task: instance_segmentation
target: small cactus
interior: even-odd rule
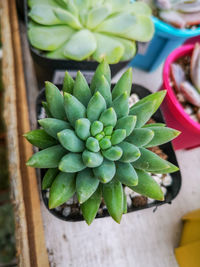
[[[81,72],[77,72],[75,82],[66,71],[62,90],[63,95],[57,87],[50,82],[46,82],[46,101],[44,105],[48,118],[40,119],[39,124],[43,128],[24,134],[28,141],[41,149],[28,160],[27,165],[36,168],[48,168],[42,183],[42,189],[50,188],[49,206],[50,210],[68,201],[76,192],[84,218],[89,225],[96,215],[103,197],[109,213],[115,221],[119,223],[123,214],[127,209],[123,185],[130,187],[133,191],[157,200],[165,200],[162,190],[149,173],[168,173],[178,171],[177,167],[153,153],[147,148],[168,142],[177,136],[179,132],[159,124],[145,124],[160,105],[166,93],[162,91],[147,96],[129,108],[128,102],[132,84],[132,70],[128,69],[122,76],[111,92],[111,79],[109,65],[103,61],[98,67],[89,86]]]

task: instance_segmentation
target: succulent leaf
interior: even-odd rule
[[[99,142],[99,144],[102,150],[105,150],[111,147],[112,145],[112,144],[109,138],[107,137],[103,137]]]
[[[91,126],[91,132],[92,136],[96,136],[98,134],[102,132],[104,126],[102,122],[98,121],[94,121]]]
[[[105,127],[108,126],[113,126],[113,128],[116,124],[117,120],[117,116],[115,111],[112,107],[110,108],[106,109],[108,110],[103,111],[99,119],[100,123],[101,121]]]
[[[76,179],[76,190],[79,203],[81,203],[81,204],[88,200],[91,196],[97,189],[99,184],[99,180],[94,176],[91,169],[90,168],[86,168],[86,169],[78,173]]]
[[[25,134],[24,135],[25,138],[33,145],[41,149],[44,149],[57,144],[57,141],[46,133],[43,129],[38,129],[31,131]]]
[[[42,183],[42,189],[44,190],[50,188],[52,184],[59,172],[58,168],[51,168],[47,170],[43,178]]]
[[[106,136],[111,136],[113,131],[113,126],[108,126],[104,128],[104,132]]]
[[[52,209],[60,205],[61,205],[67,201],[72,197],[74,193],[76,188],[75,185],[75,175],[72,173],[66,173],[60,172],[53,182],[53,183],[50,190],[49,204],[49,208]]]
[[[114,179],[112,179],[109,183],[103,184],[103,197],[105,202],[108,209],[108,211],[111,216],[116,222],[120,223],[124,208],[124,200],[123,189],[122,185],[118,180]]]
[[[138,177],[136,172],[132,165],[129,163],[120,162],[116,162],[116,171],[115,178],[121,182],[123,184],[129,186],[136,186],[138,183]]]
[[[48,107],[48,105],[46,101],[42,101],[42,105],[45,111],[47,117],[52,117],[52,116]]]
[[[77,16],[75,16],[66,10],[61,9],[59,8],[55,8],[54,11],[54,13],[59,20],[62,24],[66,24],[73,28],[78,30],[82,28],[82,26],[79,21],[76,17]]]
[[[80,205],[81,210],[84,218],[86,221],[88,225],[90,225],[96,216],[97,213],[101,202],[101,198],[102,194],[101,186],[99,185],[96,191],[92,194],[90,198]]]
[[[129,116],[125,116],[121,118],[117,121],[117,123],[115,127],[115,129],[125,129],[126,131],[126,136],[129,136],[132,132],[134,128],[136,123],[137,117],[132,115],[127,115]]]
[[[90,168],[94,168],[100,166],[102,163],[103,162],[103,158],[100,152],[93,152],[86,150],[85,149],[82,155],[82,158],[85,165],[86,166]]]
[[[29,17],[34,21],[40,24],[45,25],[57,25],[61,24],[60,20],[57,18],[54,12],[54,7],[53,7],[46,5],[39,4],[34,6],[33,7],[29,13]]]
[[[98,152],[100,149],[99,143],[97,139],[93,137],[89,137],[86,142],[86,146],[89,151],[94,152]]]
[[[69,129],[65,129],[57,134],[59,141],[63,147],[67,149],[68,151],[73,152],[82,152],[84,150],[85,146],[84,142],[77,137],[74,131]]]
[[[68,72],[66,70],[64,78],[63,83],[62,91],[68,93],[72,94],[73,92],[73,90],[75,82]]]
[[[126,137],[126,130],[124,129],[118,129],[116,130],[112,133],[111,140],[112,145],[116,145],[122,142]]]
[[[138,146],[136,147],[141,147],[146,145],[147,144],[153,139],[154,135],[154,131],[149,128],[138,128],[134,129],[130,136],[127,137],[126,140],[127,141],[134,145]]]
[[[99,25],[100,23],[104,21],[107,16],[111,13],[111,7],[109,5],[105,5],[105,6],[94,7],[91,11],[89,11],[87,19],[87,26],[89,29],[93,29]]]
[[[164,196],[162,191],[160,187],[156,182],[149,174],[142,170],[136,170],[138,177],[138,185],[134,186],[130,186],[131,189],[136,192],[143,195],[148,197],[151,198],[162,201],[164,200]]]
[[[123,203],[124,201],[123,206],[123,214],[126,214],[127,212],[128,207],[127,206],[127,197],[124,191],[123,192]]]
[[[94,93],[98,91],[99,91],[99,92],[104,98],[106,102],[107,107],[109,107],[111,105],[112,101],[112,97],[110,87],[110,85],[108,81],[104,75],[102,75],[102,76],[98,78],[98,86],[95,87],[94,92]]]
[[[127,116],[129,112],[129,105],[128,100],[129,96],[127,92],[124,92],[124,93],[120,95],[113,101],[112,105],[117,115],[117,117],[118,119],[122,117]]]
[[[92,122],[99,119],[99,117],[101,114],[106,108],[106,103],[102,95],[98,92],[96,92],[92,97],[89,102],[88,104],[87,111],[87,115],[88,119]]]
[[[80,139],[85,140],[89,137],[90,137],[90,126],[91,124],[89,120],[85,118],[81,118],[77,120],[76,119],[75,126],[75,131],[77,135]]]
[[[69,153],[62,157],[62,158],[59,163],[59,167],[58,165],[60,171],[69,173],[73,173],[81,171],[86,168],[85,164],[83,162],[81,154],[75,153]]]
[[[122,158],[121,156],[120,161],[125,162],[133,162],[137,160],[140,156],[141,154],[139,149],[134,145],[128,142],[124,141],[121,143],[117,145],[122,149],[123,153]]]
[[[103,162],[100,166],[93,169],[93,172],[95,176],[96,177],[103,183],[107,183],[111,181],[115,174],[116,170],[115,163],[112,161],[110,161],[106,159],[105,158]]]
[[[115,161],[119,160],[122,156],[123,152],[121,148],[118,146],[113,146],[107,149],[108,150],[103,150],[102,153],[105,158],[111,161]]]

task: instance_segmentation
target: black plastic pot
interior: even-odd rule
[[[55,71],[62,71],[60,70],[67,71],[77,71],[77,70],[94,72],[96,69],[99,63],[95,61],[79,61],[60,59],[51,59],[45,56],[45,54],[40,51],[32,46],[28,40],[32,57],[33,57],[34,61],[38,66],[42,67],[43,71],[51,74],[52,78],[53,76]],[[119,63],[110,65],[111,71],[111,76],[113,77],[123,68],[131,61],[120,61]],[[24,1],[24,11],[25,17],[26,29],[28,32],[28,20],[29,22],[28,15],[28,11],[27,0],[21,0],[22,2]],[[17,0],[18,1],[20,2],[20,0]]]
[[[23,20],[24,18],[24,9],[25,11],[24,7],[25,8],[24,4],[24,0],[16,0],[16,4],[18,13]]]
[[[173,182],[171,186],[167,187],[167,193],[165,197],[165,201],[161,202],[162,201],[156,201],[153,203],[140,207],[133,207],[129,208],[127,212],[131,212],[139,210],[154,207],[155,209],[153,210],[156,210],[158,206],[160,206],[166,204],[166,203],[171,204],[173,199],[177,196],[181,187],[181,175],[180,170],[176,172],[171,174],[171,176],[173,180]],[[55,209],[49,210],[48,205],[48,199],[46,196],[47,190],[42,190],[41,188],[42,192],[42,197],[45,205],[49,212],[56,217],[65,221],[74,221],[72,222],[84,220],[81,214],[75,215],[71,214],[67,217],[65,217],[57,211]],[[164,153],[168,156],[168,160],[175,165],[178,166],[178,164],[171,142],[168,143],[161,146],[160,147]],[[136,93],[139,97],[140,99],[150,94],[150,91],[139,85],[134,85],[132,89],[132,93]],[[36,105],[37,119],[39,114],[41,114],[42,104],[41,104],[45,99],[45,89],[43,89],[39,94],[36,103]],[[163,116],[162,115],[160,109],[153,115],[155,116],[151,117],[157,122],[164,122]],[[96,218],[100,218],[109,216],[107,210],[103,210],[103,214],[101,215],[97,214]],[[43,170],[39,169],[39,173],[41,181],[41,183],[44,176],[46,170],[42,169]],[[60,88],[62,87],[58,85],[59,89]]]

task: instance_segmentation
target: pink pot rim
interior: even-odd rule
[[[173,89],[170,84],[170,64],[174,62],[179,58],[186,55],[190,55],[192,52],[194,48],[194,44],[187,44],[189,45],[184,45],[174,50],[168,57],[165,62],[163,70],[163,85],[165,90],[166,88],[167,92],[167,96],[176,107],[176,109],[180,115],[181,115],[185,122],[189,123],[192,126],[199,132],[200,132],[200,123],[196,122],[192,119],[190,117],[184,110],[182,106],[177,99]]]

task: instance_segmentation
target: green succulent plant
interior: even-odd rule
[[[120,222],[122,215],[126,210],[126,199],[123,189],[123,185],[130,187],[133,191],[157,200],[165,200],[162,190],[149,173],[168,173],[178,171],[177,167],[147,149],[167,142],[177,136],[180,132],[166,127],[162,124],[145,124],[160,105],[166,93],[165,91],[156,92],[144,98],[130,108],[128,101],[132,86],[132,69],[128,69],[119,80],[111,92],[111,77],[109,65],[103,61],[96,70],[89,87],[83,75],[78,71],[75,82],[67,72],[64,79],[62,94],[56,86],[49,82],[45,84],[46,100],[43,104],[49,117],[39,120],[42,129],[36,129],[24,135],[28,141],[41,149],[28,160],[27,165],[38,168],[48,168],[42,183],[42,189],[50,188],[49,207],[51,209],[63,204],[76,193],[84,218],[89,225],[96,216],[100,204],[103,197],[109,213],[115,221]]]
[[[29,24],[28,35],[30,42],[32,46],[46,53],[47,57],[59,59],[67,59],[79,61],[88,59],[100,62],[105,58],[109,64],[113,64],[122,61],[130,60],[136,54],[136,41],[147,42],[152,38],[154,31],[154,26],[151,17],[151,10],[146,4],[136,2],[131,4],[129,0],[48,0],[29,0],[28,3],[30,8],[29,17],[31,20]]]

